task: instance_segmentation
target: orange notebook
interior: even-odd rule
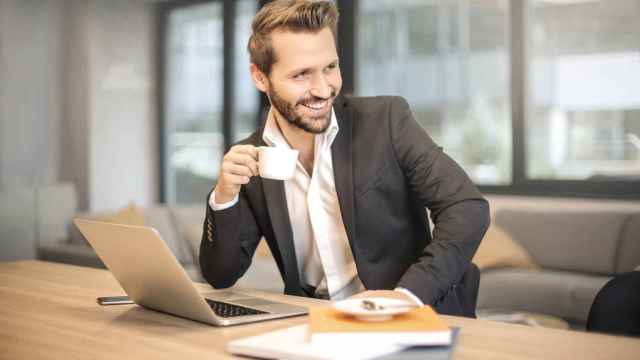
[[[330,346],[350,346],[374,342],[412,346],[410,345],[449,345],[451,341],[451,330],[438,316],[430,306],[425,306],[394,317],[389,321],[375,322],[363,321],[342,313],[330,307],[324,307],[310,308],[309,315],[309,333],[310,341],[314,344],[322,344]]]

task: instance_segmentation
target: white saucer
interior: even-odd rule
[[[403,300],[380,297],[365,298],[373,301],[377,304],[383,306],[394,306],[379,310],[369,310],[364,307],[362,303],[363,299],[350,299],[339,301],[333,304],[333,307],[337,310],[345,314],[351,315],[361,320],[370,321],[385,321],[390,319],[395,315],[406,313],[412,309],[411,304]],[[408,305],[405,307],[399,307],[403,305]]]

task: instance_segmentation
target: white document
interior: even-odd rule
[[[399,351],[405,348],[404,346],[371,342],[364,346],[337,346],[329,347],[311,343],[307,341],[308,326],[304,324],[233,341],[227,344],[226,349],[229,353],[268,359],[333,360],[361,360],[374,358]]]

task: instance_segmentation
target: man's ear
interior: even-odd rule
[[[262,92],[266,93],[267,91],[267,81],[268,81],[267,77],[254,63],[250,63],[250,70],[251,76],[256,87],[256,88]]]

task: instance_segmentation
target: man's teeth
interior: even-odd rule
[[[307,103],[303,104],[303,105],[312,109],[318,110],[323,108],[326,104],[327,102],[325,99],[325,101],[314,103]]]

